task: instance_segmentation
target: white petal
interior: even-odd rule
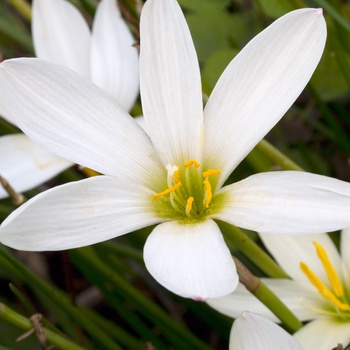
[[[214,218],[242,227],[264,233],[295,234],[307,234],[328,231],[333,231],[350,226],[350,184],[342,181],[323,176],[308,173],[291,171],[281,171],[256,174],[244,180],[223,188],[221,192],[225,192],[227,199],[221,212],[215,214]]]
[[[305,350],[330,350],[334,348],[339,344],[343,344],[345,348],[349,344],[350,340],[350,323],[329,319],[319,319],[313,321],[301,328],[298,332],[294,334],[294,338],[303,346]]]
[[[149,197],[151,193],[148,189],[126,181],[105,176],[99,176],[59,186],[44,192],[34,197],[16,210],[3,222],[0,228],[0,242],[16,249],[37,251],[48,250],[59,250],[85,246],[106,240],[162,221],[155,213]]]
[[[141,37],[140,69],[141,96],[144,115],[150,136],[164,164],[175,164],[180,165],[187,160],[194,159],[200,162],[203,142],[203,120],[202,95],[199,68],[194,46],[185,19],[176,0],[148,0],[145,4],[142,12],[140,25]]]
[[[278,263],[289,276],[294,279],[306,283],[310,283],[306,276],[300,269],[300,262],[304,262],[326,285],[329,285],[326,273],[323,267],[321,260],[318,258],[314,242],[316,242],[324,248],[330,261],[337,272],[340,278],[342,278],[342,264],[340,256],[333,242],[327,234],[321,234],[310,234],[306,235],[290,236],[275,234],[259,234],[264,244]]]
[[[192,298],[196,300],[205,300],[209,298],[223,296],[233,291],[236,287],[238,283],[238,278],[234,262],[218,227],[211,219],[205,222],[194,224],[183,224],[175,222],[168,222],[160,224],[156,227],[148,238],[144,247],[144,258],[147,269],[158,282],[171,291],[181,296]]]
[[[209,164],[213,168],[222,170],[222,184],[232,171],[249,152],[279,120],[287,111],[308,82],[321,56],[324,47],[326,36],[326,25],[320,9],[302,9],[291,12],[279,19],[252,40],[229,65],[218,82],[210,97],[205,109],[205,125],[204,162]]]
[[[229,350],[272,350],[276,349],[285,350],[303,350],[302,346],[288,333],[284,330],[269,320],[261,316],[245,311],[234,323],[231,332]]]
[[[142,115],[134,117],[134,120],[141,126],[144,131],[148,134],[148,130],[146,129],[146,125],[145,118]]]
[[[350,228],[345,228],[347,229],[342,230],[341,234],[340,247],[341,254],[343,263],[344,264],[347,271],[348,276],[349,278],[350,270]]]
[[[314,317],[319,315],[314,310],[315,306],[319,308],[322,302],[316,290],[314,290],[304,283],[302,283],[287,279],[283,279],[261,278],[262,282],[266,284],[268,288],[272,290],[291,311],[302,321],[313,319]],[[243,310],[249,310],[264,316],[275,322],[280,322],[278,318],[260,301],[256,298],[241,285],[239,285],[237,289],[232,293],[223,297],[214,299],[209,299],[207,302],[211,307],[224,314],[235,319]]]
[[[23,192],[35,187],[47,181],[72,165],[72,163],[48,152],[36,144],[23,134],[0,136],[0,175],[4,177],[17,192]],[[0,199],[8,196],[4,189],[0,185]]]
[[[16,59],[3,62],[0,67],[0,99],[8,115],[15,119],[20,128],[32,139],[50,151],[74,162],[108,175],[124,178],[153,187],[157,178],[166,178],[164,168],[158,160],[153,147],[148,137],[132,118],[125,112],[103,91],[90,82],[64,67],[36,59]]]
[[[33,7],[32,30],[36,56],[42,59],[61,64],[75,71],[84,76],[89,77],[90,38],[90,31],[88,26],[83,17],[75,7],[66,0],[33,0]]]
[[[133,46],[135,42],[129,29],[121,16],[119,9],[116,4],[116,0],[102,0],[98,6],[93,24],[91,50],[91,80],[106,91],[126,110],[130,110],[135,101],[139,91],[138,56],[137,48]]]
[[[252,294],[240,283],[234,292],[220,298],[212,298],[207,300],[207,304],[211,307],[225,315],[233,318],[237,318],[244,310],[249,310],[253,312],[264,316],[270,319],[275,322],[279,322],[279,319],[261,302]]]

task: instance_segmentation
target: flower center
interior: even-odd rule
[[[345,315],[344,312],[347,313],[350,311],[350,305],[348,299],[345,294],[343,286],[341,280],[336,271],[334,267],[330,261],[326,252],[322,246],[318,243],[314,242],[316,249],[317,254],[322,264],[327,276],[329,282],[330,288],[328,288],[304,262],[300,262],[300,267],[302,271],[313,285],[318,291],[329,303],[339,316],[345,316],[349,317],[349,315]]]
[[[190,160],[184,163],[182,167],[169,164],[166,166],[167,170],[167,188],[164,190],[152,196],[152,200],[158,211],[162,216],[174,218],[174,214],[178,218],[196,219],[197,220],[207,215],[213,199],[213,179],[222,172],[214,169],[203,171],[202,166],[195,160]]]

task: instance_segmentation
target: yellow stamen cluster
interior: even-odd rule
[[[202,165],[195,160],[189,160],[184,163],[182,169],[177,166],[167,165],[168,173],[167,182],[168,188],[152,196],[152,201],[165,196],[169,195],[170,204],[176,211],[186,215],[188,218],[201,216],[209,207],[213,197],[212,188],[210,177],[221,174],[220,170],[213,169],[207,170],[201,173],[200,168]]]
[[[350,306],[348,302],[344,296],[344,290],[340,279],[336,271],[330,261],[326,252],[322,246],[318,243],[314,242],[318,256],[321,261],[325,271],[327,275],[328,280],[331,287],[331,290],[325,285],[307,265],[303,262],[300,263],[300,267],[302,271],[307,277],[312,284],[316,287],[319,293],[339,310],[342,311],[350,311]]]

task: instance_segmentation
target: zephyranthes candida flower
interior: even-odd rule
[[[303,345],[306,350],[328,350],[334,348],[339,343],[347,346],[350,342],[350,285],[349,281],[350,271],[350,229],[344,229],[341,234],[340,249],[340,255],[332,241],[327,234],[319,234],[283,237],[276,234],[260,234],[265,245],[276,260],[292,279],[263,278],[263,281],[289,308],[301,321],[311,321],[295,333],[295,338]],[[222,298],[209,300],[209,304],[221,312],[236,318],[244,308],[265,316],[278,323],[278,318],[258,300],[241,286],[234,293]]]
[[[65,0],[33,0],[32,31],[35,50],[37,57],[66,66],[91,80],[106,91],[126,109],[130,110],[139,92],[138,55],[137,49],[133,46],[134,40],[129,29],[121,16],[116,0],[102,0],[98,5],[91,32],[83,17],[72,4]],[[25,191],[46,181],[74,164],[45,150],[23,134],[14,134],[0,137],[0,175],[4,176],[17,191]],[[0,199],[8,195],[0,185]],[[15,124],[15,120],[6,113],[7,120]]]
[[[215,219],[251,229],[288,233],[334,230],[349,224],[350,186],[346,183],[326,177],[296,172],[274,172],[255,175],[232,185],[222,187],[226,179],[244,157],[289,108],[309,80],[322,54],[326,36],[326,29],[321,10],[304,9],[287,14],[253,39],[230,64],[218,82],[203,111],[199,68],[192,40],[181,9],[175,0],[147,0],[141,18],[140,76],[142,105],[148,134],[114,101],[88,81],[61,67],[33,59],[12,60],[2,63],[0,71],[0,102],[29,136],[51,151],[106,175],[60,186],[37,196],[18,209],[1,225],[0,238],[2,243],[19,249],[36,250],[66,249],[103,241],[149,225],[158,224],[148,238],[144,248],[144,257],[147,269],[165,287],[182,296],[203,299],[227,294],[236,288],[238,279],[233,261]]]

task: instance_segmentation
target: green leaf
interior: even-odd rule
[[[202,71],[202,77],[203,89],[205,93],[210,94],[219,78],[227,66],[239,51],[235,49],[223,49],[211,55],[205,64]]]
[[[320,62],[311,80],[312,85],[319,95],[323,101],[329,101],[334,100],[344,95],[348,90],[348,86],[340,69],[339,68],[337,57],[337,52],[333,50],[327,45]]]
[[[254,0],[257,5],[261,10],[267,17],[276,18],[277,18],[291,11],[296,9],[296,6],[292,4],[293,3],[289,0]]]

